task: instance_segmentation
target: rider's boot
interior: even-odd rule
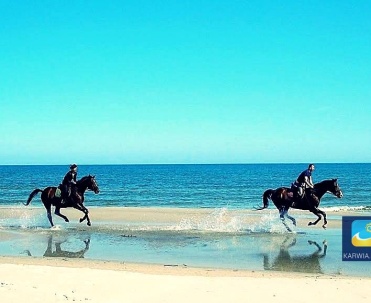
[[[293,200],[291,206],[291,207],[295,207],[296,204],[301,198],[300,194],[298,190],[295,190],[293,196]]]
[[[67,204],[69,196],[68,191],[67,193],[64,191],[63,190],[61,197],[61,205],[63,205]]]

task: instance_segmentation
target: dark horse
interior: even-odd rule
[[[323,228],[326,228],[327,223],[326,214],[323,210],[318,209],[321,199],[325,193],[329,192],[339,198],[342,198],[343,194],[338,184],[337,179],[332,179],[330,180],[325,180],[314,185],[314,188],[309,188],[305,190],[305,195],[301,198],[294,198],[291,189],[286,187],[282,187],[275,189],[269,189],[264,192],[263,197],[263,206],[255,209],[260,210],[268,208],[269,199],[272,200],[279,211],[280,217],[287,230],[292,231],[287,225],[285,221],[285,217],[289,218],[296,226],[296,220],[288,214],[289,207],[302,210],[308,210],[318,217],[315,222],[309,222],[309,225],[316,225],[321,219],[321,215],[323,216],[324,220]]]
[[[40,192],[41,192],[41,199],[45,207],[47,212],[47,216],[52,227],[54,226],[51,213],[51,205],[55,206],[55,214],[63,218],[66,222],[70,222],[67,217],[60,213],[60,209],[63,208],[72,207],[79,210],[85,214],[83,218],[79,219],[82,223],[86,218],[88,227],[91,225],[90,219],[88,215],[88,209],[83,205],[84,199],[84,194],[87,189],[92,190],[95,194],[99,194],[99,189],[94,176],[89,175],[82,178],[76,182],[76,194],[72,197],[66,202],[62,204],[61,202],[62,200],[60,196],[56,195],[58,187],[47,187],[43,190],[39,189],[35,189],[30,195],[25,205],[29,205],[34,196]]]

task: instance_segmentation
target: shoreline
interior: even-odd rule
[[[267,222],[280,222],[278,211],[274,208],[270,208],[259,211],[255,210],[219,208],[182,208],[160,207],[89,207],[89,214],[92,224],[91,229],[98,227],[104,228],[105,225],[120,229],[119,228],[136,230],[141,227],[157,227],[161,228],[167,226],[171,229],[197,230],[215,232],[243,232]],[[23,206],[18,207],[0,206],[0,222],[8,222],[4,225],[15,225],[9,222],[17,222],[21,227],[36,228],[48,228],[50,225],[46,215],[46,209],[42,206]],[[371,212],[367,211],[326,211],[328,221],[327,230],[342,229],[342,216],[370,216]],[[64,226],[67,228],[73,225],[83,228],[86,223],[79,223],[79,220],[82,216],[82,212],[72,208],[61,209],[61,213],[67,216],[71,223],[66,223],[63,219],[55,215],[52,209],[52,215],[53,221],[56,226]],[[307,229],[309,221],[313,222],[317,217],[308,211],[298,210],[293,209],[288,213],[297,220],[297,228],[302,229]],[[317,225],[309,228],[313,231],[317,229],[322,230],[323,218]],[[290,220],[286,219],[287,222],[291,224]]]
[[[0,266],[4,264],[26,266],[38,266],[56,268],[71,268],[105,270],[111,271],[126,272],[155,275],[190,276],[219,277],[250,277],[261,278],[265,277],[274,278],[305,278],[328,279],[345,279],[356,280],[363,279],[371,281],[371,277],[358,276],[354,275],[313,273],[307,272],[266,271],[262,270],[234,269],[222,268],[197,267],[175,264],[165,264],[125,262],[105,260],[83,259],[74,259],[62,257],[32,257],[18,256],[14,257],[8,256],[0,256]]]
[[[96,206],[89,206],[88,208],[91,216],[95,216],[99,219],[122,219],[129,218],[133,215],[137,218],[141,216],[144,217],[150,214],[157,215],[156,219],[164,218],[164,216],[172,216],[176,219],[182,216],[203,215],[208,215],[216,211],[221,210],[225,211],[231,214],[237,214],[253,216],[261,216],[270,212],[275,213],[278,218],[278,213],[277,209],[271,206],[269,208],[258,211],[253,209],[238,209],[225,207],[219,208],[187,208],[165,207],[128,207],[124,206],[120,207],[116,206],[106,206],[102,207]],[[38,206],[10,206],[0,206],[0,218],[10,217],[14,217],[23,212],[37,214],[46,213],[45,209],[42,205]],[[326,210],[326,211],[329,220],[331,215],[336,220],[343,216],[362,216],[371,215],[371,210]],[[309,215],[309,217],[316,217],[307,210],[290,209],[289,213],[294,215],[306,217]],[[82,213],[72,208],[62,208],[60,211],[76,218]]]

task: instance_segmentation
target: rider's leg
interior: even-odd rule
[[[298,198],[302,198],[303,196],[304,191],[303,187],[299,186],[298,188],[297,195],[298,193]]]
[[[70,200],[71,196],[71,186],[65,185],[64,188],[65,191],[63,201],[62,199],[62,204],[66,203]]]
[[[61,202],[63,205],[66,201],[68,196],[68,190],[66,185],[62,185],[61,187],[60,185],[61,193]]]

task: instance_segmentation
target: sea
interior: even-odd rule
[[[299,272],[317,274],[371,277],[368,261],[342,261],[342,228],[322,229],[320,222],[316,227],[294,228],[289,233],[280,221],[277,211],[271,203],[269,210],[257,214],[260,227],[255,229],[241,223],[250,221],[243,212],[262,205],[262,195],[265,190],[290,185],[309,164],[293,164],[150,165],[78,165],[78,179],[88,175],[95,175],[100,191],[99,195],[89,191],[85,195],[85,207],[96,210],[100,208],[175,209],[206,210],[211,212],[201,224],[188,224],[192,218],[186,218],[172,226],[154,226],[145,222],[99,222],[92,217],[92,227],[76,222],[66,222],[54,216],[56,227],[50,228],[39,195],[33,199],[31,206],[40,209],[40,213],[32,217],[24,204],[33,189],[59,185],[68,169],[68,165],[0,165],[0,256],[75,258],[121,262],[160,264],[165,266],[196,267],[220,269]],[[313,178],[314,183],[329,179],[337,178],[344,196],[340,200],[328,193],[322,198],[320,209],[348,214],[371,215],[371,163],[316,163]],[[296,218],[306,222],[316,218],[307,211],[304,217]],[[17,218],[1,216],[14,208]]]
[[[263,193],[266,189],[284,186],[290,186],[300,173],[307,168],[307,164],[224,164],[220,165],[79,165],[78,178],[88,175],[95,175],[100,191],[100,195],[89,195],[85,202],[86,206],[102,207],[154,207],[187,208],[211,208],[250,209],[262,203],[261,198]],[[341,210],[369,209],[371,205],[371,163],[333,164],[318,163],[312,175],[314,183],[327,179],[337,178],[344,195],[343,199],[336,199],[326,194],[321,201],[321,207],[326,209]],[[0,169],[0,206],[12,206],[24,203],[33,189],[42,188],[59,185],[68,170],[68,166],[58,165],[2,165]]]

